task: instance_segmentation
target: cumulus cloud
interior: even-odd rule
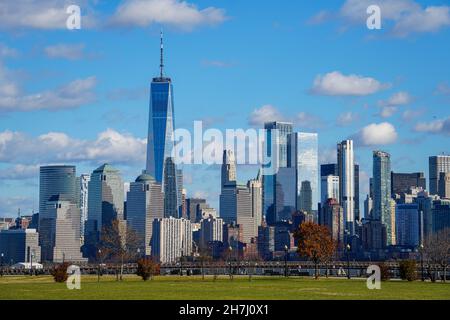
[[[265,105],[260,108],[255,109],[250,115],[248,119],[248,122],[250,126],[260,127],[264,125],[265,122],[278,121],[284,121],[284,118],[277,108],[271,105]]]
[[[110,21],[111,25],[130,27],[146,27],[153,24],[163,24],[187,30],[190,30],[201,25],[216,25],[226,21],[225,10],[213,7],[208,7],[204,9],[199,9],[195,5],[185,1],[175,0],[125,0],[116,10]]]
[[[336,123],[340,126],[346,126],[350,125],[355,122],[359,120],[360,118],[359,114],[349,111],[350,112],[345,112],[340,114],[337,118]]]
[[[425,6],[425,7],[413,0],[379,0],[375,3],[371,0],[346,0],[337,13],[325,12],[320,12],[312,19],[319,22],[332,19],[320,19],[320,17],[329,16],[333,17],[333,20],[338,19],[343,23],[344,29],[354,25],[365,26],[368,15],[366,11],[369,6],[375,4],[379,6],[381,10],[382,20],[382,28],[387,29],[389,33],[396,37],[405,37],[411,34],[436,32],[450,26],[450,7],[445,5],[443,6]]]
[[[74,4],[79,5],[82,9],[82,28],[94,25],[94,18],[87,14],[91,12],[91,3],[95,5],[95,1],[87,0],[13,0],[9,1],[0,1],[0,29],[14,31],[18,29],[27,29],[50,30],[66,29],[66,21],[69,16],[66,12],[67,7]]]
[[[394,143],[397,141],[398,135],[394,126],[388,122],[384,122],[378,124],[374,123],[362,128],[359,132],[352,136],[352,137],[358,145],[365,146],[369,146],[386,145]]]
[[[49,110],[53,111],[65,109],[72,109],[94,102],[96,98],[94,91],[97,82],[96,77],[92,76],[84,79],[78,79],[54,89],[31,94],[26,94],[14,79],[12,79],[10,72],[0,64],[0,112],[32,111],[37,110]]]
[[[85,44],[57,44],[56,45],[48,46],[44,49],[46,56],[50,58],[60,58],[70,60],[78,60],[83,59],[85,55],[84,52]]]
[[[381,109],[380,114],[381,117],[386,118],[390,117],[396,113],[397,111],[399,106],[405,105],[409,104],[412,100],[412,97],[406,92],[402,91],[394,94],[387,100],[380,100],[378,103]]]
[[[345,75],[338,71],[333,72],[322,75],[318,75],[315,79],[311,89],[311,93],[319,95],[338,96],[364,96],[373,94],[388,87],[389,85],[380,83],[379,81],[373,78],[353,74]]]
[[[445,119],[439,119],[434,121],[428,122],[422,122],[417,124],[414,128],[416,132],[422,132],[435,134],[439,134],[447,136],[450,136],[450,117],[449,117]]]
[[[34,137],[32,137],[22,132],[4,131],[0,133],[0,162],[13,164],[20,163],[24,165],[33,165],[47,163],[87,162],[95,165],[107,162],[126,165],[141,164],[145,163],[146,139],[137,138],[130,134],[118,132],[112,129],[107,129],[99,134],[94,140],[83,140],[73,138],[64,133],[58,132],[51,132]],[[18,167],[16,171],[24,170],[27,167]]]

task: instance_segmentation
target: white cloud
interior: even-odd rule
[[[60,58],[70,60],[81,60],[84,56],[84,52],[85,44],[55,44],[57,45],[47,46],[44,50],[46,55],[50,58]]]
[[[38,175],[39,170],[39,166],[37,165],[25,165],[19,164],[5,169],[1,169],[0,172],[0,179],[7,180],[21,180],[25,179],[36,178]]]
[[[58,88],[31,94],[27,94],[23,93],[21,88],[11,76],[10,72],[0,64],[0,112],[32,111],[37,110],[49,110],[54,111],[64,109],[72,109],[94,102],[96,98],[94,91],[96,84],[96,77],[92,76],[84,79],[78,79],[71,82]]]
[[[248,122],[250,126],[260,127],[264,125],[265,122],[278,121],[282,121],[285,119],[282,115],[278,110],[278,109],[271,105],[265,105],[260,108],[254,110],[251,114],[248,119]]]
[[[450,136],[450,117],[449,117],[445,119],[434,120],[436,121],[418,123],[415,127],[415,131],[419,132],[423,132],[436,134],[440,134]]]
[[[425,7],[413,0],[377,0],[374,4],[374,0],[346,0],[338,12],[334,14],[327,12],[320,12],[313,20],[320,21],[340,19],[343,23],[345,29],[352,25],[365,26],[368,15],[366,11],[369,6],[375,4],[379,6],[381,10],[382,22],[382,28],[388,30],[389,33],[397,37],[405,37],[411,34],[418,33],[423,33],[436,32],[446,27],[450,26],[450,6],[427,6]],[[333,19],[316,19],[325,16],[335,18]]]
[[[94,140],[82,140],[73,138],[64,133],[58,132],[51,132],[35,137],[31,137],[24,133],[20,132],[4,131],[0,133],[0,162],[14,164],[20,163],[24,165],[49,164],[53,163],[84,162],[95,164],[100,164],[106,162],[128,165],[139,164],[143,165],[145,161],[146,147],[146,139],[137,138],[127,133],[120,133],[110,128],[99,134]],[[19,166],[16,171],[20,169]]]
[[[381,109],[380,114],[381,117],[386,118],[390,117],[396,113],[398,109],[399,105],[400,106],[409,104],[412,100],[412,98],[409,93],[402,91],[394,94],[387,100],[382,100],[378,102],[379,105]]]
[[[18,29],[27,29],[50,30],[66,29],[66,21],[69,16],[66,12],[67,7],[74,4],[79,5],[82,9],[82,29],[93,25],[94,21],[88,13],[92,12],[91,3],[95,5],[96,1],[88,0],[4,0],[0,2],[0,29],[14,31]]]
[[[412,99],[409,93],[402,91],[400,92],[398,92],[391,96],[386,103],[388,105],[396,106],[405,105],[410,103]]]
[[[362,129],[352,137],[358,145],[367,146],[386,145],[394,143],[397,141],[398,135],[394,126],[388,122],[385,122],[377,124],[374,123],[367,126]]]
[[[318,95],[341,96],[364,96],[373,94],[388,87],[389,85],[381,83],[374,78],[351,74],[352,75],[343,75],[340,71],[336,71],[323,75],[318,75],[315,79],[311,92]]]
[[[163,24],[187,30],[190,30],[201,25],[216,25],[226,21],[225,11],[222,9],[211,7],[200,9],[194,5],[185,1],[175,0],[125,0],[116,10],[110,21],[113,25],[131,27],[146,27],[153,24]]]
[[[339,126],[346,126],[350,125],[355,122],[359,120],[360,118],[359,114],[349,111],[350,112],[346,112],[339,115],[336,121]]]

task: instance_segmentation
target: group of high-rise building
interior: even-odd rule
[[[415,249],[430,235],[450,226],[450,156],[434,156],[429,158],[429,190],[423,173],[397,173],[392,171],[390,154],[382,151],[373,151],[373,172],[367,197],[364,203],[364,218],[360,211],[360,166],[356,163],[353,140],[345,140],[337,144],[336,163],[318,165],[318,133],[295,132],[292,122],[265,122],[264,161],[256,177],[244,183],[238,182],[238,171],[234,150],[224,150],[221,172],[219,209],[211,208],[205,199],[188,198],[183,187],[183,174],[172,154],[175,120],[172,79],[164,75],[163,45],[161,36],[161,53],[160,74],[151,81],[150,94],[147,159],[145,169],[126,190],[120,172],[109,164],[103,164],[90,174],[77,175],[75,166],[66,165],[44,166],[40,167],[39,212],[28,219],[19,217],[9,229],[0,232],[0,250],[6,257],[6,261],[17,262],[41,261],[46,262],[83,262],[97,260],[103,232],[114,223],[123,233],[134,232],[139,240],[138,251],[142,256],[150,256],[163,263],[172,263],[180,259],[206,254],[218,259],[232,253],[237,257],[276,259],[289,253],[295,255],[296,240],[294,234],[303,222],[314,222],[326,226],[338,246],[338,251],[349,250],[358,258],[386,257],[392,248]]]

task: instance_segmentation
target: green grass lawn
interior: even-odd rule
[[[183,300],[213,299],[217,300],[226,299],[234,300],[271,299],[293,300],[298,299],[423,299],[443,299],[450,300],[450,283],[409,282],[397,281],[383,282],[381,290],[368,290],[364,279],[327,279],[323,278],[316,280],[309,278],[256,277],[250,282],[247,277],[235,277],[232,282],[224,275],[215,281],[210,276],[204,280],[199,277],[179,277],[175,276],[157,277],[153,280],[145,282],[136,276],[126,276],[123,282],[116,282],[113,276],[104,276],[98,284],[96,276],[82,276],[81,290],[68,290],[65,283],[54,283],[50,276],[31,277],[27,276],[6,276],[0,279],[0,300],[9,299],[53,299],[60,300],[64,299],[75,300],[115,299],[124,300],[128,299],[135,300],[151,299],[162,300],[166,299]]]

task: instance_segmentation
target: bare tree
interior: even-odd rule
[[[446,282],[446,275],[450,262],[450,228],[446,228],[432,235],[425,241],[424,248],[424,253],[435,273],[432,277],[432,280],[436,279],[436,266],[438,266],[442,269],[444,274],[443,281]]]
[[[136,259],[140,243],[140,239],[136,233],[131,229],[126,227],[125,221],[114,220],[111,224],[103,227],[101,232],[100,245],[100,249],[107,259],[112,262],[120,264],[120,275],[117,271],[117,280],[123,280],[123,274],[124,264]]]

